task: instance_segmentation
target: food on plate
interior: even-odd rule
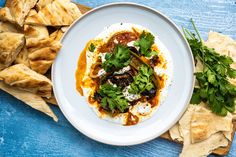
[[[51,109],[50,108],[41,97],[37,95],[30,92],[20,90],[13,87],[5,84],[6,83],[0,82],[0,89],[10,94],[16,98],[22,101],[33,108],[42,112],[43,112],[48,115],[54,119],[54,121],[58,121],[58,119]]]
[[[51,26],[66,26],[72,24],[73,20],[74,21],[81,16],[81,13],[77,6],[73,3],[68,0],[56,0],[52,1],[48,1],[50,2],[46,4],[41,1],[42,3],[37,5],[39,9],[38,12],[34,10],[31,10],[25,21],[26,24],[40,25]]]
[[[1,71],[0,72],[0,80],[1,80],[5,83],[11,86],[16,87],[22,90],[37,94],[43,97],[49,98],[51,97],[52,89],[52,82],[46,77],[40,74],[39,74],[32,70],[28,67],[23,64],[18,64],[11,66]]]
[[[204,93],[204,88],[199,81],[198,77],[194,87],[198,88],[201,92],[196,96],[193,95],[191,103],[198,102],[198,105],[194,105],[190,104],[187,110],[181,118],[177,124],[175,124],[169,131],[171,139],[181,142],[183,141],[183,148],[182,153],[179,155],[185,157],[194,156],[206,156],[212,152],[217,152],[217,148],[229,146],[231,141],[233,137],[233,122],[235,115],[235,111],[227,109],[226,113],[222,114],[222,109],[229,104],[222,101],[220,105],[215,107],[215,104],[210,104],[210,101],[206,101],[207,99],[203,99]],[[204,73],[204,66],[208,68],[214,72],[214,68],[222,64],[222,60],[230,61],[231,67],[227,66],[221,67],[222,71],[232,70],[234,73],[234,69],[235,61],[235,51],[234,46],[236,46],[236,42],[227,36],[214,32],[210,32],[208,39],[206,42],[201,41],[202,39],[200,41],[196,39],[192,33],[185,29],[184,32],[192,37],[187,39],[188,40],[196,59],[196,69],[197,75],[200,73]],[[234,80],[234,78],[230,78],[225,75],[221,75],[221,79],[225,79],[227,83],[229,88],[236,88],[234,83],[228,83]],[[211,63],[207,60],[205,60],[205,66],[202,62],[203,58],[198,58],[200,52],[203,52],[204,57],[210,60],[213,59],[222,59],[216,63]],[[207,79],[201,77],[200,81],[204,80],[205,85],[212,83],[212,77],[220,77],[215,74],[209,75]],[[234,104],[230,103],[233,110],[234,108]],[[222,99],[229,96],[227,93]],[[226,98],[229,100],[234,99],[233,95],[232,98]],[[218,83],[222,83],[220,80]],[[218,99],[215,96],[214,99]],[[194,26],[197,32],[195,25]],[[217,92],[219,91],[215,90]]]
[[[0,33],[0,70],[1,70],[11,65],[14,61],[19,53],[23,47],[25,43],[24,35],[23,34],[7,32],[4,32]]]
[[[154,114],[158,107],[164,100],[167,95],[168,89],[171,83],[172,77],[172,61],[169,52],[157,37],[147,29],[138,25],[127,23],[118,23],[105,28],[97,37],[88,42],[80,56],[76,73],[77,89],[79,92],[87,98],[89,104],[100,118],[104,119],[125,125],[134,125],[150,117]]]
[[[29,12],[31,8],[33,8],[35,5],[37,1],[38,0],[7,0],[5,8],[1,8],[0,11],[0,17],[3,17],[0,19],[4,19],[11,22],[16,23],[21,26],[23,26],[23,25],[25,18]]]

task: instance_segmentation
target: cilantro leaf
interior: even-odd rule
[[[118,70],[128,65],[129,65],[131,59],[130,55],[130,51],[129,48],[121,45],[117,45],[115,48],[113,53],[107,53],[105,57],[106,61],[102,63],[102,67],[106,72],[110,72],[113,71]]]
[[[135,42],[134,45],[134,46],[138,46],[139,47],[142,54],[147,57],[152,57],[150,56],[155,55],[158,53],[156,52],[151,50],[151,48],[154,43],[155,38],[151,33],[143,31],[141,35],[140,34],[140,39]]]
[[[135,94],[139,94],[146,90],[149,91],[154,88],[154,85],[152,81],[151,82],[151,77],[153,74],[153,70],[146,65],[141,65],[141,68],[140,66],[138,74],[134,77],[134,81],[131,83],[130,87],[129,92]]]
[[[118,109],[120,112],[124,112],[129,107],[128,105],[128,101],[127,101],[122,93],[122,92],[121,88],[112,86],[112,85],[107,83],[102,85],[101,85],[98,91],[98,94],[100,94],[102,98],[101,103],[101,107],[107,110],[110,110],[113,114],[114,112],[114,111]]]
[[[92,52],[94,52],[95,48],[96,48],[94,44],[92,42],[89,47],[89,51]]]

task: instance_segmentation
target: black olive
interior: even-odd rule
[[[150,59],[150,65],[153,67],[155,67],[158,62],[159,57],[156,55],[154,56]]]
[[[157,90],[153,88],[154,89],[148,90],[150,91],[145,90],[145,91],[141,93],[141,95],[147,97],[149,99],[153,99],[151,98],[155,97],[156,93]]]
[[[139,52],[135,47],[129,46],[131,47],[128,47],[130,51],[131,51],[140,56],[141,54],[140,50]]]
[[[133,82],[133,77],[127,72],[126,72],[122,74],[115,74],[109,77],[109,79],[112,83],[118,85],[116,86],[122,87],[122,88],[127,86],[131,83]]]

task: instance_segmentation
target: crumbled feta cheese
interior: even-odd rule
[[[129,93],[130,86],[128,86],[124,88],[123,93],[123,94],[127,100],[132,101],[136,100],[142,97],[141,96],[140,94],[135,94]]]
[[[106,71],[103,69],[101,69],[99,70],[97,75],[100,76],[104,75],[105,73],[106,75]]]
[[[127,46],[134,46],[135,41],[130,41],[132,42],[127,43]]]
[[[118,44],[118,42],[116,38],[114,41],[115,44]]]
[[[132,68],[129,66],[127,66],[123,68],[116,72],[113,73],[115,74],[122,74],[130,70]]]
[[[136,105],[138,105],[137,110],[138,113],[142,115],[146,115],[150,113],[151,109],[151,104],[147,102],[142,103],[144,102],[140,102]]]
[[[105,57],[107,53],[100,53],[99,56],[101,57],[102,63],[106,61]]]

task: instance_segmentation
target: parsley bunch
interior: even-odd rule
[[[149,67],[148,66],[143,64],[143,65],[140,66],[138,74],[134,77],[134,81],[130,84],[131,89],[130,87],[129,91],[130,93],[139,94],[146,90],[148,91],[152,89],[153,87],[154,89],[154,86],[151,80],[151,76],[153,75],[153,70]]]
[[[124,112],[129,106],[128,107],[128,102],[125,98],[120,87],[115,87],[110,84],[106,83],[106,84],[101,85],[99,91],[98,89],[98,93],[102,96],[101,105],[104,109],[108,109],[112,111],[113,114],[116,109],[117,109],[121,112]]]
[[[190,33],[188,30],[183,28],[183,31],[188,42],[192,50],[195,59],[200,60],[203,64],[203,71],[195,73],[200,88],[195,87],[191,102],[193,104],[198,104],[202,101],[208,104],[211,110],[215,113],[222,116],[226,116],[228,111],[230,112],[234,112],[235,108],[236,87],[229,82],[228,78],[236,78],[236,70],[231,68],[230,66],[233,62],[232,58],[223,55],[219,55],[215,50],[208,47],[204,45],[199,33],[196,28],[193,21],[191,20],[194,28],[197,34],[197,38],[194,33]]]
[[[143,31],[139,38],[139,40],[135,41],[134,46],[138,46],[140,48],[140,52],[145,56],[148,57],[152,57],[150,56],[155,55],[158,53],[156,52],[151,50],[151,48],[154,43],[155,38],[151,33]]]
[[[114,70],[118,70],[124,67],[129,65],[131,58],[130,52],[129,48],[121,45],[117,45],[115,48],[113,53],[109,53],[105,55],[105,57],[106,61],[102,63],[102,67],[106,72],[110,72]]]

